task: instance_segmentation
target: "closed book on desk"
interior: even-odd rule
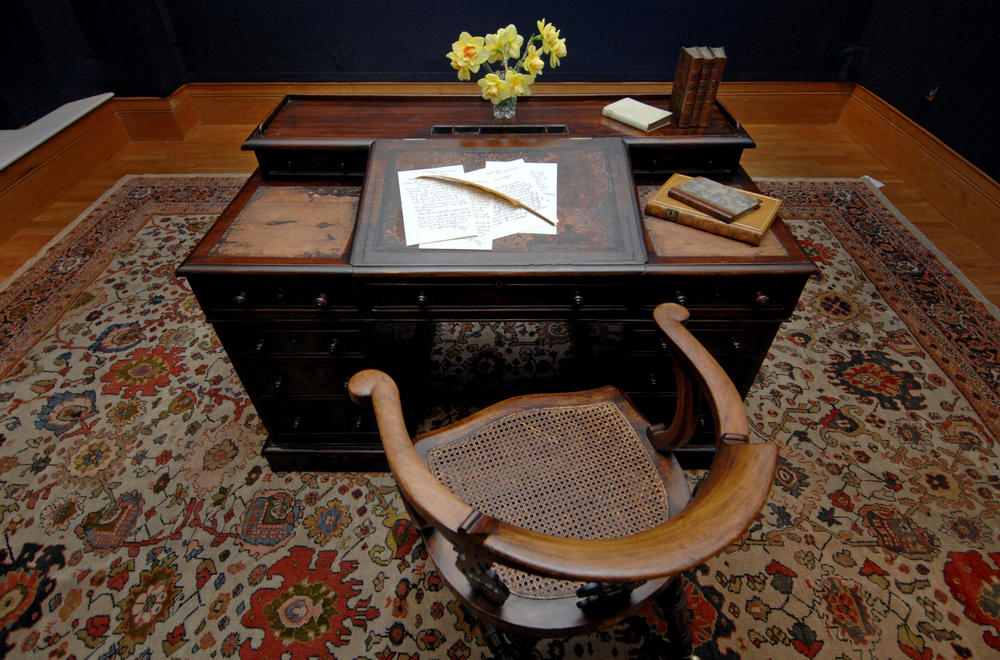
[[[602,110],[603,116],[613,119],[647,132],[654,130],[668,124],[672,113],[654,106],[637,101],[628,96],[605,106]]]
[[[677,126],[686,127],[691,125],[691,117],[693,113],[702,64],[701,56],[697,47],[683,47],[680,51],[671,94],[671,106]]]
[[[764,236],[777,216],[781,201],[772,197],[744,191],[748,195],[755,197],[761,203],[756,210],[730,223],[722,221],[702,213],[670,196],[670,189],[692,178],[685,175],[675,174],[646,201],[645,214],[658,217],[754,245],[759,245]]]
[[[714,56],[710,48],[706,47],[696,47],[701,60],[701,67],[699,73],[693,109],[691,117],[689,121],[691,126],[700,126],[710,80],[713,68]]]
[[[726,222],[731,222],[759,207],[759,201],[744,191],[721,184],[704,177],[698,177],[672,187],[669,192],[670,196],[685,204],[711,216]]]
[[[727,60],[725,49],[722,47],[713,47],[709,49],[713,56],[711,72],[709,77],[707,91],[700,111],[698,127],[709,127],[711,122],[711,115],[717,96],[717,92]]]

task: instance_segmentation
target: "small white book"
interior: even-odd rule
[[[605,106],[602,111],[603,116],[613,119],[647,132],[657,129],[667,124],[672,113],[628,97],[626,97]]]

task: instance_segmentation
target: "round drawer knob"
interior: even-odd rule
[[[744,350],[745,346],[744,342],[738,337],[732,337],[730,341],[733,350],[740,352]]]
[[[326,294],[320,293],[314,297],[312,302],[314,307],[321,309],[329,306],[329,300]]]
[[[756,304],[760,306],[764,306],[770,304],[770,298],[766,293],[758,291],[755,296],[754,300]]]
[[[654,388],[658,387],[658,379],[656,373],[650,372],[647,377],[648,377],[648,381],[650,386]]]
[[[572,299],[572,303],[574,307],[582,307],[584,302],[584,298],[581,292],[578,290],[574,292]]]
[[[280,391],[284,386],[284,380],[283,376],[278,376],[274,378],[271,384],[271,389],[274,391]]]
[[[298,431],[301,426],[302,422],[302,416],[295,416],[291,421],[289,425],[291,431]]]
[[[328,348],[328,353],[337,353],[339,350],[339,338],[333,338],[329,341]]]
[[[675,299],[676,303],[682,306],[686,306],[688,304],[688,300],[686,296],[680,291],[675,291]]]
[[[353,428],[355,431],[359,430],[363,427],[364,423],[364,418],[361,416],[355,416],[353,420]]]
[[[248,293],[242,291],[235,294],[232,299],[232,303],[237,306],[242,307],[247,305],[249,301]]]
[[[416,302],[417,306],[423,308],[427,306],[428,302],[428,297],[424,291],[420,291],[416,298]]]
[[[253,353],[261,354],[265,352],[266,344],[265,340],[263,338],[259,338],[255,343],[253,347]]]

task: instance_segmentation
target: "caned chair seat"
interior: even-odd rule
[[[655,598],[667,620],[671,655],[687,657],[692,650],[679,574],[720,552],[757,517],[769,491],[777,461],[775,446],[748,443],[749,428],[742,401],[725,372],[683,326],[688,311],[676,304],[657,306],[653,316],[675,356],[676,405],[669,425],[649,424],[622,392],[611,386],[574,393],[527,395],[501,401],[464,419],[411,440],[404,423],[397,386],[387,374],[369,369],[354,375],[348,386],[354,401],[372,400],[386,455],[407,509],[420,529],[434,565],[468,611],[483,624],[488,642],[498,657],[516,657],[529,646],[523,640],[581,633],[615,624]],[[693,498],[673,450],[687,442],[696,427],[696,409],[703,398],[715,425],[716,453],[711,469]]]
[[[630,422],[638,413],[625,407],[624,397],[610,388],[599,391],[596,401],[585,395],[580,402],[569,404],[565,397],[534,396],[531,408],[515,410],[480,425],[469,421],[463,435],[447,441],[424,441],[434,446],[426,450],[425,459],[432,474],[458,498],[490,517],[537,532],[574,539],[614,539],[656,527],[670,517],[668,491],[657,468],[651,446]],[[585,582],[546,578],[499,564],[492,565],[512,593],[528,598],[572,597]],[[416,450],[423,454],[424,446],[418,439]]]

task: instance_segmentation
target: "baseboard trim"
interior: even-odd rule
[[[201,124],[201,118],[187,86],[183,86],[167,98],[139,97],[115,98],[115,107],[128,133],[130,139],[134,141],[167,140],[182,140]]]
[[[961,231],[991,255],[1000,255],[1000,184],[891,105],[861,85],[857,85],[842,112],[839,123],[848,133],[894,170],[944,215]]]
[[[129,137],[112,101],[99,106],[11,164],[0,173],[0,242],[6,241],[29,222],[35,216],[49,206],[54,196],[76,184],[105,162],[129,142]]]

